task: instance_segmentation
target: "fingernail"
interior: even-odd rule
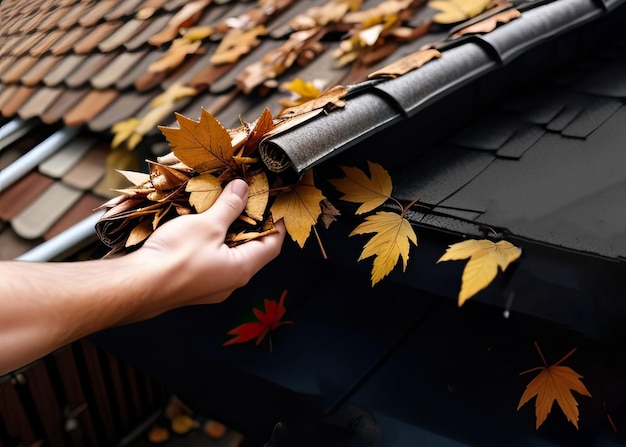
[[[236,179],[231,182],[231,188],[232,192],[239,196],[239,197],[243,199],[246,195],[248,191],[248,186],[246,182],[242,180],[238,179]]]

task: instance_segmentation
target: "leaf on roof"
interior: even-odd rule
[[[210,62],[215,65],[227,64],[236,62],[243,56],[247,54],[254,48],[260,44],[259,36],[266,34],[266,29],[264,25],[260,25],[248,30],[234,28],[228,31],[211,57]]]
[[[344,98],[347,92],[347,87],[340,85],[336,85],[324,91],[318,96],[303,103],[295,106],[284,109],[276,118],[283,119],[292,118],[296,116],[305,114],[318,109],[322,109],[329,111],[338,107],[344,107],[346,103]]]
[[[200,173],[222,169],[233,165],[233,150],[229,133],[204,107],[201,112],[201,116],[199,122],[176,112],[176,118],[180,128],[157,126],[167,139],[175,155],[184,163]]]
[[[524,374],[535,371],[540,371],[538,375],[529,383],[520,399],[517,410],[536,396],[535,406],[536,424],[536,430],[544,423],[555,401],[565,415],[568,421],[578,429],[579,414],[578,403],[572,392],[572,390],[583,396],[592,397],[590,393],[581,380],[582,376],[569,367],[559,365],[575,352],[575,348],[553,365],[548,365],[536,341],[535,346],[543,362],[544,366],[533,368],[519,374]]]
[[[363,0],[332,0],[320,6],[313,6],[303,13],[296,16],[289,21],[289,26],[294,30],[301,30],[308,29],[319,26],[325,26],[334,23],[340,22],[347,12],[360,9]]]
[[[452,24],[473,18],[483,12],[489,5],[492,0],[429,0],[428,6],[438,11],[432,18],[433,22],[439,24]]]
[[[200,17],[205,7],[212,3],[211,0],[192,0],[184,5],[169,21],[165,28],[152,36],[148,41],[152,45],[159,46],[171,41],[177,37],[180,29],[190,27],[195,24]]]
[[[226,333],[235,336],[223,343],[223,346],[229,346],[234,344],[243,343],[254,340],[257,346],[269,335],[269,345],[270,353],[272,349],[271,333],[281,326],[294,323],[291,321],[284,321],[282,320],[286,312],[284,302],[288,291],[284,289],[277,303],[275,300],[264,299],[264,310],[253,308],[253,313],[258,321],[247,322],[236,327]]]
[[[444,255],[440,257],[437,263],[445,261],[469,259],[463,271],[461,288],[458,297],[458,303],[459,307],[481,290],[485,289],[495,278],[499,269],[504,272],[509,265],[521,256],[521,250],[508,241],[502,240],[495,243],[489,240],[466,240],[449,246]]]
[[[175,102],[183,98],[195,96],[198,92],[196,88],[188,86],[179,83],[175,83],[170,86],[162,93],[151,100],[150,105],[151,107],[155,108],[165,104],[170,104]]]
[[[291,98],[281,98],[278,103],[283,106],[283,110],[290,107],[294,107],[319,97],[322,91],[323,81],[319,82],[314,81],[310,82],[304,80],[298,77],[290,82],[283,83],[280,87],[284,90],[292,93]]]
[[[513,8],[501,12],[486,18],[478,22],[462,28],[457,31],[450,36],[453,39],[469,34],[482,34],[489,33],[496,29],[499,25],[507,23],[515,19],[520,18],[522,14],[519,10]]]
[[[291,33],[287,41],[277,48],[265,54],[262,59],[249,65],[238,75],[236,80],[238,86],[244,93],[249,94],[256,88],[270,80],[274,80],[292,66],[297,63],[301,65],[320,54],[323,49],[323,45],[319,42],[325,33],[324,29],[320,27],[316,27],[308,30],[299,31]],[[306,54],[308,59],[303,59],[301,56]]]
[[[441,57],[441,52],[435,49],[425,49],[410,54],[368,75],[369,79],[380,78],[396,78],[422,66],[430,61]]]
[[[373,286],[393,271],[401,257],[404,272],[408,262],[411,243],[417,246],[417,237],[410,223],[400,214],[394,212],[380,211],[375,214],[366,217],[364,222],[360,224],[351,232],[350,236],[375,233],[373,237],[366,243],[358,261],[374,256],[371,274],[371,282]]]
[[[379,207],[391,198],[392,188],[392,183],[391,178],[386,170],[379,164],[368,161],[369,176],[359,168],[343,166],[340,167],[346,176],[338,179],[330,179],[329,182],[343,194],[340,198],[342,200],[361,204],[355,213],[362,214],[369,212]]]
[[[180,38],[173,41],[172,44],[165,54],[150,64],[148,68],[148,73],[158,73],[172,70],[180,66],[187,56],[193,54],[197,54],[201,52],[202,41],[190,41],[184,38]]]
[[[316,224],[321,213],[321,203],[325,198],[322,192],[314,185],[313,172],[310,170],[305,172],[301,180],[296,184],[287,188],[279,193],[271,207],[271,212],[275,222],[283,218],[286,229],[291,238],[302,248],[309,237],[313,226]]]
[[[134,117],[132,117],[118,122],[113,125],[111,129],[114,136],[111,143],[111,148],[114,149],[118,148],[124,144],[129,149],[134,149],[138,143],[142,141],[142,136],[136,133],[136,129],[141,120]]]

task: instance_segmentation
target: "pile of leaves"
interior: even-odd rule
[[[130,187],[116,190],[121,194],[101,206],[108,210],[96,224],[97,235],[111,249],[109,254],[128,252],[140,246],[153,231],[165,222],[177,216],[205,211],[213,205],[228,182],[236,178],[244,179],[249,184],[249,196],[245,211],[231,227],[225,242],[232,246],[275,232],[274,222],[284,218],[287,232],[302,248],[319,218],[328,226],[338,212],[315,185],[312,171],[305,172],[302,176],[294,178],[294,172],[286,170],[290,163],[282,153],[260,152],[260,143],[267,138],[301,123],[318,112],[345,105],[341,98],[347,90],[337,85],[314,100],[285,109],[279,117],[273,117],[267,108],[253,123],[241,121],[239,128],[227,129],[204,108],[198,121],[176,113],[178,127],[158,126],[173,150],[155,161],[147,160],[150,172],[118,171],[132,183]]]

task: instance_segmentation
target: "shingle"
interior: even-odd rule
[[[55,181],[27,207],[11,220],[12,227],[17,234],[26,239],[32,239],[41,238],[54,224],[61,217],[77,202],[82,194],[82,191],[76,189],[68,186],[61,182]]]
[[[63,59],[59,56],[47,55],[48,56],[41,57],[38,62],[34,65],[22,76],[20,80],[23,85],[34,86],[42,82],[44,77]]]
[[[0,195],[0,220],[10,221],[45,191],[52,183],[52,179],[36,172],[32,171],[11,186]]]

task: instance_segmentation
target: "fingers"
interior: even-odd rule
[[[214,204],[206,211],[203,214],[217,220],[223,227],[226,230],[231,223],[235,221],[245,208],[248,196],[248,185],[244,180],[236,179],[228,183]]]
[[[248,260],[247,263],[250,268],[252,275],[258,271],[269,262],[279,255],[286,235],[285,223],[281,220],[274,224],[278,232],[253,240],[237,246],[231,249],[237,251],[239,256]]]

